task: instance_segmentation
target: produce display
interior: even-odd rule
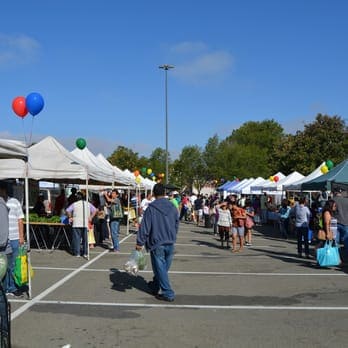
[[[61,218],[58,216],[39,216],[35,213],[30,213],[29,216],[29,222],[33,222],[50,223],[61,223]]]

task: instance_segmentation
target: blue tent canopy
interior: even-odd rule
[[[217,189],[217,191],[227,191],[233,187],[240,183],[240,181],[234,180],[232,181],[228,181]]]
[[[231,190],[231,189],[240,183],[240,182],[239,180],[235,180],[231,182],[230,183],[228,186],[226,186],[224,190],[227,191]]]
[[[217,188],[217,191],[225,191],[225,187],[231,183],[231,181],[226,181],[225,183]]]

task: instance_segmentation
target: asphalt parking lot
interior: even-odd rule
[[[317,269],[315,259],[297,259],[295,240],[281,240],[271,226],[255,228],[252,246],[239,253],[233,253],[227,249],[221,249],[218,239],[214,237],[211,230],[181,222],[176,247],[176,252],[170,274],[171,281],[176,293],[176,300],[172,303],[159,302],[150,294],[146,284],[152,277],[151,267],[134,277],[123,272],[123,266],[135,245],[135,234],[125,235],[125,228],[121,228],[121,254],[110,253],[107,249],[100,247],[92,249],[90,261],[73,257],[64,250],[57,250],[53,252],[32,250],[31,259],[35,272],[32,282],[32,299],[11,299],[12,321],[12,343],[14,347],[193,347],[346,347],[348,339],[348,283],[346,268]]]

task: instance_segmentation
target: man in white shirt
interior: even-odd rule
[[[72,252],[74,256],[79,257],[82,255],[85,259],[89,259],[88,244],[88,236],[87,238],[88,225],[92,220],[97,211],[97,209],[90,203],[85,200],[85,198],[81,192],[77,192],[77,198],[78,200],[70,205],[66,210],[69,220],[72,224]]]
[[[141,201],[141,207],[140,205],[142,214],[143,215],[150,203],[154,200],[150,191],[145,198]]]

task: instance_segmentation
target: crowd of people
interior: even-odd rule
[[[268,224],[274,227],[280,238],[292,237],[297,239],[297,257],[311,258],[310,243],[316,242],[315,248],[321,247],[326,240],[333,240],[338,245],[343,244],[343,256],[348,256],[348,197],[346,192],[335,190],[332,197],[311,200],[310,206],[305,196],[293,197],[283,199],[278,207],[270,195],[265,194],[248,196],[231,194],[224,198],[218,193],[210,195],[163,192],[163,186],[157,186],[158,191],[153,197],[153,192],[140,193],[131,192],[129,198],[127,192],[120,193],[117,189],[103,191],[93,195],[87,200],[84,192],[73,187],[67,197],[64,188],[56,199],[53,211],[56,215],[65,216],[72,229],[71,253],[76,257],[89,258],[89,251],[95,244],[103,245],[107,242],[112,252],[120,253],[119,233],[121,224],[130,221],[138,232],[137,248],[143,247],[146,243],[153,244],[153,241],[147,239],[152,228],[149,224],[150,212],[145,213],[151,206],[155,207],[155,195],[164,205],[159,210],[168,208],[163,199],[174,209],[177,221],[194,224],[199,227],[209,228],[220,243],[220,247],[230,249],[234,253],[242,252],[244,248],[252,246],[252,233],[254,226]],[[8,182],[0,182],[0,214],[7,215],[8,223],[1,226],[0,251],[8,255],[8,269],[3,284],[7,295],[21,296],[21,290],[15,283],[13,277],[14,264],[19,248],[25,241],[23,227],[24,216],[20,202],[11,196]],[[174,299],[174,293],[170,288],[168,279],[159,280],[162,276],[156,275],[150,286],[156,295],[160,287],[165,300]],[[45,205],[40,195],[33,210],[40,216],[45,215]],[[157,263],[158,272],[162,271],[155,252],[151,257],[153,263]],[[177,225],[169,238],[173,245],[177,229]],[[167,247],[164,253],[172,254]],[[158,215],[156,219],[161,219],[163,215]],[[172,263],[169,257],[165,262]],[[157,227],[157,222],[150,223]],[[6,242],[1,245],[3,238]]]
[[[325,200],[322,194],[315,195],[310,203],[305,195],[285,197],[278,207],[274,201],[273,196],[265,193],[261,195],[239,196],[232,194],[223,199],[218,194],[210,195],[194,194],[190,195],[177,193],[169,196],[170,201],[176,200],[175,206],[178,210],[180,221],[192,222],[199,226],[204,226],[213,229],[214,236],[219,236],[221,247],[231,248],[233,253],[242,251],[244,246],[252,246],[252,226],[268,224],[274,227],[280,237],[285,239],[292,237],[297,239],[297,257],[312,258],[309,247],[312,242],[316,249],[322,246],[325,240],[333,240],[337,246],[343,245],[343,257],[348,257],[348,194],[340,189],[335,189]]]

